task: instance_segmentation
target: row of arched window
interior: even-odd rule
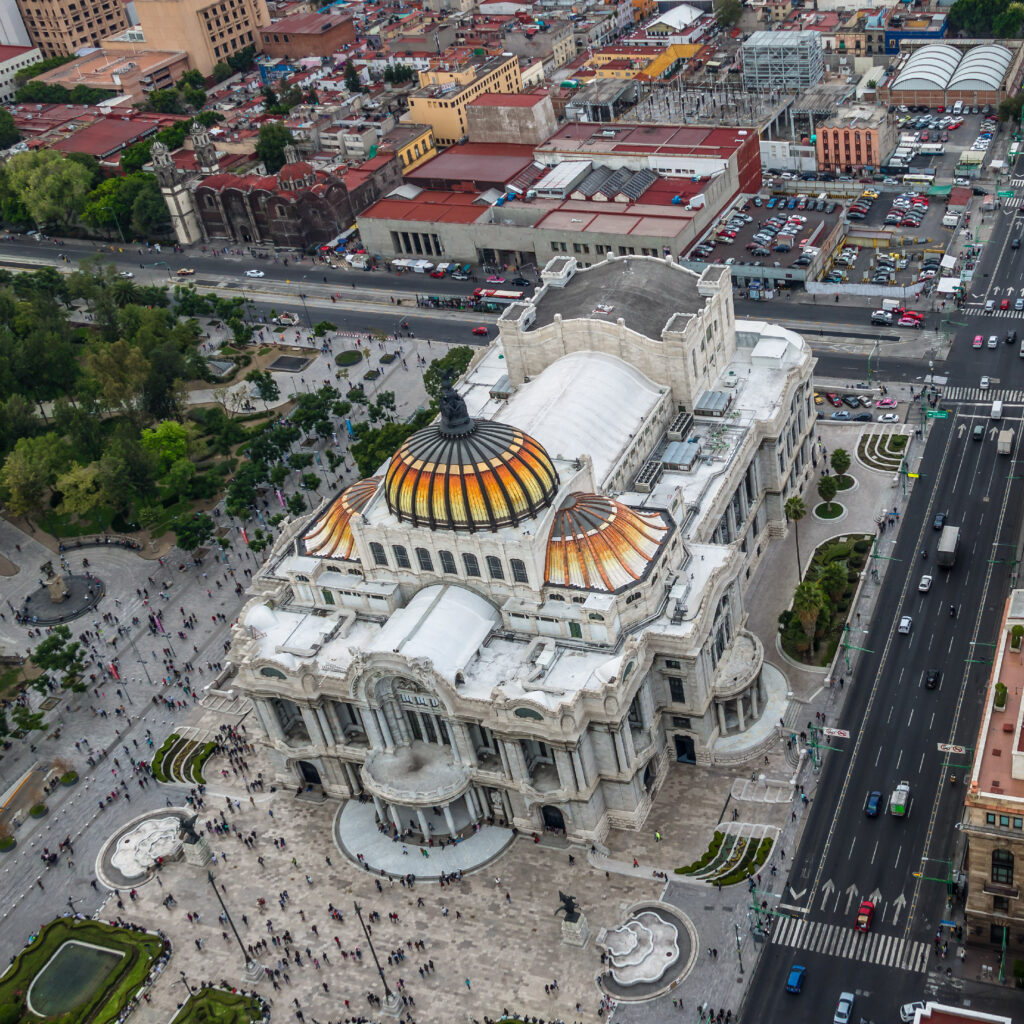
[[[503,561],[495,555],[487,555],[484,560],[488,578],[495,580],[504,580],[508,578],[517,583],[528,583],[529,579],[525,562],[518,558],[509,558],[507,575]],[[463,572],[466,577],[482,578],[480,560],[475,553],[465,552],[461,555]],[[436,572],[433,557],[428,549],[419,546],[413,550],[418,567],[423,572]],[[459,575],[454,553],[442,549],[437,552],[441,573]],[[412,564],[409,553],[405,546],[395,544],[391,548],[395,566],[401,569],[412,569]],[[375,564],[384,567],[390,567],[387,551],[381,543],[372,540],[369,547]]]

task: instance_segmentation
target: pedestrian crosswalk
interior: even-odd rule
[[[1024,186],[1024,177],[1012,177],[1009,181],[1009,185],[1012,187],[1020,187]]]
[[[830,924],[797,918],[776,919],[770,939],[773,944],[834,957],[861,961],[899,969],[923,973],[928,965],[929,950],[927,942],[905,939],[876,932],[860,932],[847,925]]]
[[[1011,404],[1024,402],[1024,389],[988,389],[965,387],[948,387],[942,390],[941,395],[943,402],[977,402],[990,403],[998,399],[1005,404]]]
[[[998,201],[1003,209],[1012,208],[1021,208],[1024,203],[1024,197],[1015,196],[1000,199]]]
[[[986,314],[986,318],[991,317],[1020,319],[1024,319],[1024,310],[1007,309],[1009,310],[994,309]],[[984,303],[980,301],[975,301],[965,304],[969,307],[977,307],[979,312]]]

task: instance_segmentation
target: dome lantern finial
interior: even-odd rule
[[[442,422],[439,429],[442,434],[448,436],[461,436],[472,432],[475,428],[475,422],[468,414],[467,408],[464,400],[454,387],[453,382],[453,374],[450,369],[444,372],[440,398],[440,410]]]

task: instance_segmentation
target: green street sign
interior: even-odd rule
[[[1013,198],[1015,194],[1013,190],[1001,190],[996,193],[999,198]]]
[[[949,415],[948,410],[940,409],[935,410],[926,410],[925,414],[926,418],[947,419]]]

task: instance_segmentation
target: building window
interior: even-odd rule
[[[387,566],[388,562],[383,545],[377,542],[370,542],[370,550],[375,564],[381,566]]]
[[[486,562],[490,578],[500,580],[504,580],[504,571],[500,560],[495,556],[486,556]]]
[[[991,859],[991,881],[996,884],[1013,885],[1013,867],[1014,859],[1012,853],[1006,849],[997,849],[992,852]]]
[[[681,665],[679,661],[675,659],[665,659],[665,667],[669,669],[675,669],[677,670],[681,668]]]
[[[569,624],[569,629],[570,637],[578,639],[582,638],[582,632],[580,624],[576,622],[570,621]]]
[[[330,605],[334,605],[335,603],[334,597],[331,591],[323,587],[322,592],[323,598],[326,604]]]
[[[1009,900],[1007,897],[995,896],[993,899],[993,911],[998,912],[1009,912]],[[1001,935],[999,941],[1001,942],[1002,938]]]
[[[416,552],[418,563],[421,570],[428,572],[433,572],[433,566],[430,552],[426,549],[421,547],[417,547]]]
[[[685,703],[685,694],[683,684],[681,677],[671,676],[668,679],[670,690],[671,700],[676,703]]]
[[[672,716],[672,724],[675,729],[692,729],[691,719],[687,717],[677,716]]]
[[[399,568],[411,568],[411,563],[406,548],[401,545],[393,545],[393,552],[396,559],[396,563]]]
[[[986,813],[986,824],[995,825],[996,821],[996,817],[994,813]]]
[[[529,583],[528,575],[524,561],[513,557],[510,561],[510,566],[514,582],[523,583]]]
[[[464,567],[466,575],[472,577],[480,577],[481,574],[477,557],[471,553],[463,553],[463,559]]]
[[[457,570],[454,557],[451,552],[444,550],[440,550],[438,553],[443,573],[455,574]]]
[[[1008,815],[999,815],[999,823],[1000,827],[1009,827],[1010,819]]]

